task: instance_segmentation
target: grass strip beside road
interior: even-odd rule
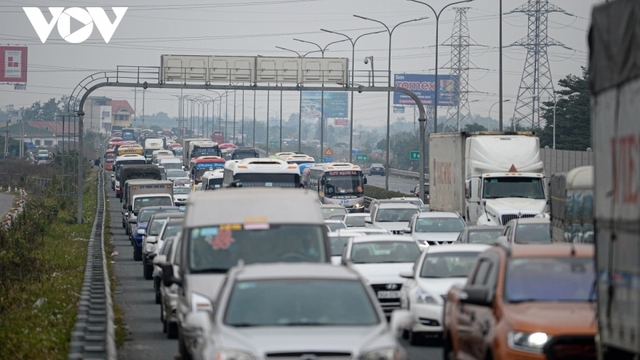
[[[74,329],[78,303],[84,277],[88,242],[95,215],[97,190],[97,168],[92,170],[86,180],[83,194],[84,224],[75,224],[75,203],[72,199],[53,196],[27,198],[27,207],[14,228],[5,234],[0,234],[0,282],[0,355],[0,359],[66,359],[69,351],[71,333]]]

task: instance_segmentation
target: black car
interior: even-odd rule
[[[372,164],[368,171],[370,176],[373,175],[378,175],[385,176],[385,168],[383,164],[373,163],[375,164]]]

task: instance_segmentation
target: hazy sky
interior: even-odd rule
[[[118,65],[141,66],[159,66],[161,54],[200,54],[228,56],[286,56],[294,54],[275,48],[281,46],[305,53],[317,47],[292,40],[296,38],[315,42],[323,46],[342,37],[319,31],[323,28],[346,33],[353,37],[363,33],[383,29],[381,25],[352,17],[356,14],[380,20],[391,27],[402,21],[425,16],[430,19],[399,26],[392,36],[392,72],[397,73],[433,73],[435,53],[435,16],[426,6],[403,0],[195,0],[181,2],[164,0],[96,1],[20,1],[0,0],[0,45],[27,45],[29,49],[27,91],[13,90],[13,85],[0,85],[0,105],[29,106],[35,101],[68,95],[81,80],[94,72],[115,70]],[[471,66],[479,69],[470,71],[471,113],[487,116],[489,109],[498,99],[498,0],[476,0],[459,6],[470,6],[467,15],[472,42],[477,45],[470,49]],[[38,6],[50,20],[47,7],[103,7],[113,22],[112,6],[129,7],[108,45],[95,27],[90,38],[81,44],[66,43],[54,27],[46,43],[41,42],[23,10],[23,6]],[[572,14],[550,13],[548,35],[574,50],[557,47],[549,48],[548,53],[554,83],[569,74],[580,75],[588,60],[587,34],[593,5],[602,2],[593,0],[554,0],[553,4]],[[505,103],[505,119],[509,119],[513,111],[527,51],[521,47],[506,47],[504,51],[504,97],[512,101]],[[388,65],[388,33],[362,37],[355,47],[355,71],[371,69],[362,60],[368,56],[374,56],[376,70],[386,70]],[[355,107],[355,124],[380,125],[386,121],[386,94],[356,94]],[[170,94],[179,94],[177,90],[151,89],[145,95],[145,114],[162,111],[176,117],[178,110],[178,100]],[[523,14],[506,14],[504,18],[504,46],[509,45],[527,35],[527,17]],[[441,14],[439,40],[442,45],[451,35],[455,11],[449,8]],[[134,105],[134,90],[109,88],[92,94],[127,100]],[[351,57],[351,44],[345,42],[331,45],[325,53],[327,57]],[[284,116],[297,111],[298,93],[284,92]],[[440,66],[444,65],[450,60],[450,46],[439,46]],[[503,0],[504,11],[508,12],[524,4],[527,0]],[[266,94],[258,94],[257,111],[263,119],[266,114]],[[279,96],[271,93],[271,117],[279,110]],[[247,117],[252,112],[252,96],[248,91],[245,96]],[[430,0],[429,4],[438,10],[452,1]],[[142,99],[138,94],[137,113],[142,114]],[[499,106],[493,106],[492,116],[497,119]],[[237,118],[241,115],[240,97],[238,93]],[[229,112],[231,118],[233,106],[231,97]],[[446,114],[446,108],[440,108],[440,115]],[[450,70],[440,70],[440,74],[447,74]]]

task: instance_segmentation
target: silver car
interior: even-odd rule
[[[374,359],[379,360],[406,359],[406,352],[394,336],[401,327],[411,323],[408,311],[399,311],[393,315],[389,325],[371,289],[357,273],[348,267],[306,263],[292,264],[273,264],[239,265],[229,271],[213,314],[206,312],[192,312],[187,320],[203,330],[203,341],[190,344],[194,359],[258,359],[281,358],[314,359],[330,358],[335,360],[358,359]]]

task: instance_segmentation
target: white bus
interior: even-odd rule
[[[225,165],[224,172],[223,187],[276,187],[299,188],[301,182],[299,169],[296,164],[289,164],[283,160],[270,158],[247,158],[247,159],[227,161]]]
[[[309,189],[315,190],[318,194],[322,203],[329,204],[341,204],[350,212],[364,212],[364,186],[367,182],[359,166],[348,163],[319,163],[310,167],[309,177],[307,185]]]

